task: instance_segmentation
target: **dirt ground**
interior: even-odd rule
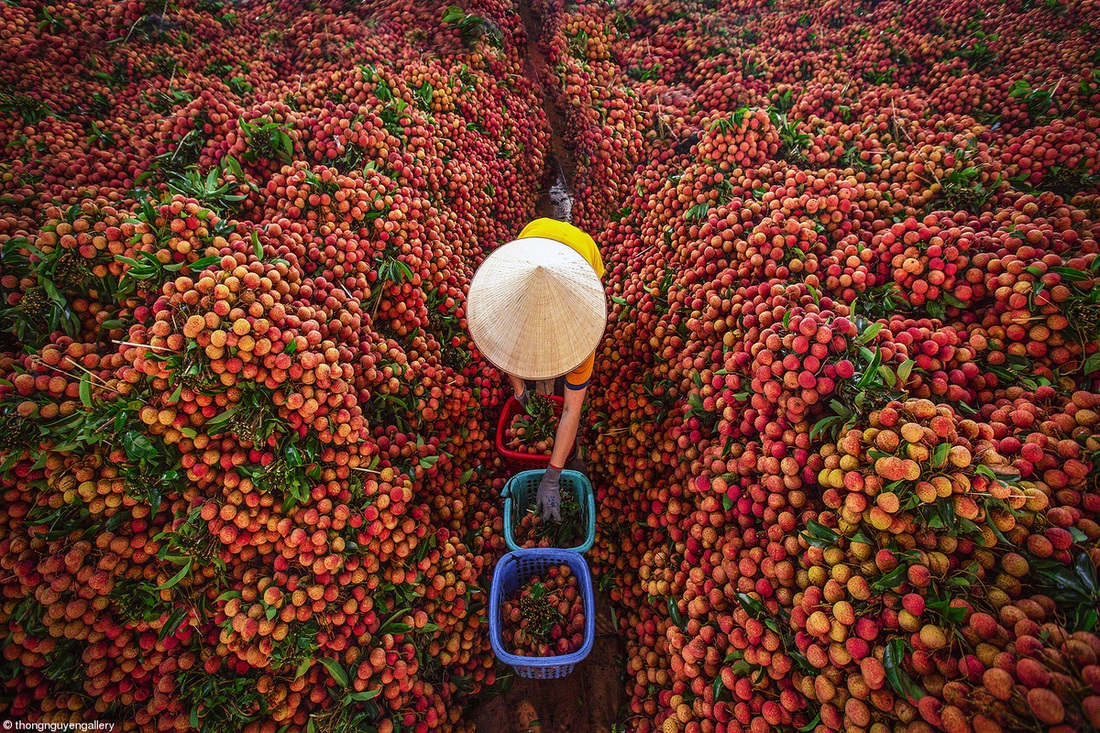
[[[484,701],[476,710],[473,718],[480,733],[610,733],[614,724],[621,719],[621,708],[627,702],[623,683],[625,648],[622,638],[615,633],[606,596],[597,592],[597,636],[591,654],[565,678],[553,680],[532,680],[516,678],[508,694]]]

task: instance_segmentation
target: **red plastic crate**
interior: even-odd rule
[[[513,396],[505,403],[498,422],[496,438],[496,447],[498,451],[504,458],[511,474],[515,474],[522,471],[544,469],[549,465],[550,455],[541,456],[515,452],[505,447],[503,439],[508,427],[515,416],[524,413],[524,408]],[[550,399],[556,403],[556,409],[559,417],[564,404],[564,398],[554,395],[548,395]]]

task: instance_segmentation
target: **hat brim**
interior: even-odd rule
[[[587,359],[597,347],[606,325],[607,310],[603,286],[591,264],[568,245],[549,239],[532,237],[509,242],[488,255],[474,275],[467,294],[466,317],[470,334],[482,355],[495,366],[511,375],[530,380],[550,379],[569,373]]]

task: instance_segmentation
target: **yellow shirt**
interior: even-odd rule
[[[605,275],[605,270],[599,250],[592,237],[580,229],[570,224],[547,218],[541,218],[532,221],[522,230],[517,239],[535,237],[549,239],[563,243],[572,248],[588,261],[601,279]],[[591,378],[595,356],[594,351],[582,364],[566,375],[566,388],[578,390],[586,388]]]
[[[541,218],[532,221],[522,230],[517,239],[536,237],[554,240],[570,246],[589,262],[600,278],[604,277],[605,271],[601,256],[597,246],[592,237],[580,229],[567,223],[547,218]]]

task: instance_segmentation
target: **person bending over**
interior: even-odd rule
[[[484,357],[508,376],[517,400],[525,407],[531,393],[527,382],[564,378],[564,402],[551,457],[538,489],[538,512],[545,521],[560,521],[560,475],[573,448],[579,426],[581,410],[593,370],[595,351],[605,328],[607,312],[601,279],[606,272],[597,246],[590,236],[571,224],[549,219],[537,219],[526,225],[517,238],[492,252],[473,275],[467,298],[467,322],[472,339]]]

